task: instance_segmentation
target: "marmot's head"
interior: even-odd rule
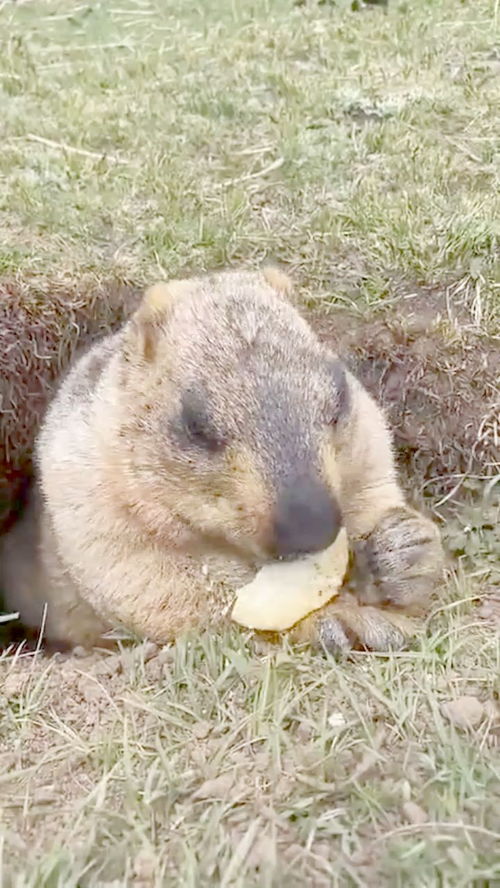
[[[336,431],[349,410],[347,382],[341,362],[321,345],[310,328],[287,299],[290,283],[287,277],[273,268],[260,273],[231,272],[152,286],[124,332],[120,373],[123,411],[121,429],[123,493],[140,520],[161,537],[163,527],[171,534],[173,520],[182,537],[237,549],[242,556],[259,561],[321,550],[333,542],[341,525],[335,454]]]

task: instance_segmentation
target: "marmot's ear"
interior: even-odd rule
[[[169,314],[174,303],[192,289],[189,280],[173,280],[169,282],[159,282],[149,287],[145,292],[140,305],[132,317],[127,335],[126,349],[129,355],[134,355],[150,362],[155,358],[160,333],[168,321]]]
[[[272,265],[265,265],[262,269],[262,274],[267,283],[281,296],[286,299],[290,297],[293,291],[293,284],[291,278],[277,267]]]

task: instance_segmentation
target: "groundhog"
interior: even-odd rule
[[[292,284],[283,273],[270,267],[261,272],[232,271],[152,286],[127,324],[82,355],[61,383],[47,413],[36,443],[37,484],[25,515],[3,539],[1,568],[7,603],[30,628],[43,625],[46,639],[56,644],[93,646],[115,627],[163,644],[196,627],[221,627],[227,620],[236,590],[251,579],[262,565],[274,559],[288,559],[327,548],[344,525],[352,545],[357,597],[347,590],[291,633],[334,650],[356,647],[387,649],[404,644],[397,614],[424,610],[443,569],[440,539],[434,524],[407,505],[397,479],[389,431],[380,408],[339,359],[322,344],[289,298]]]

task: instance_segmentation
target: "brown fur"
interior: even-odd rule
[[[118,625],[162,643],[195,626],[223,624],[237,588],[252,577],[260,565],[276,557],[279,521],[284,520],[286,533],[309,533],[317,505],[329,519],[329,504],[337,503],[356,556],[358,601],[347,592],[303,626],[306,637],[334,648],[354,644],[385,649],[402,640],[399,618],[390,610],[423,604],[441,574],[441,546],[434,525],[406,505],[396,477],[390,438],[382,413],[358,381],[340,365],[287,300],[291,283],[279,272],[234,272],[158,285],[148,291],[139,309],[121,331],[96,345],[77,362],[61,386],[47,414],[36,446],[40,485],[26,516],[5,539],[2,568],[9,607],[18,609],[27,625],[39,625],[47,602],[46,636],[75,644],[96,644],[107,629]],[[296,500],[303,482],[318,502]],[[292,522],[285,506],[291,496],[296,514]]]

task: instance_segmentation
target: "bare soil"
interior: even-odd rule
[[[2,347],[0,355],[0,530],[5,529],[9,521],[16,517],[23,502],[26,478],[31,474],[32,447],[37,430],[55,383],[75,355],[76,351],[123,323],[137,299],[137,291],[123,281],[99,282],[89,275],[70,287],[64,277],[46,282],[35,279],[3,279],[0,283],[0,335]]]
[[[370,392],[385,409],[395,436],[400,465],[412,491],[416,482],[422,491],[440,498],[458,489],[466,478],[485,479],[498,475],[500,467],[500,335],[490,335],[473,322],[467,309],[455,298],[451,303],[444,289],[422,288],[417,292],[400,296],[382,306],[356,310],[337,306],[326,308],[324,304],[311,312],[311,320],[319,335],[342,355]]]

